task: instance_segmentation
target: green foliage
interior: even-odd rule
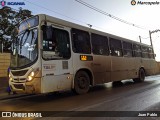
[[[16,28],[22,20],[23,20],[32,16],[31,13],[31,11],[24,9],[23,11],[21,7],[19,10],[20,11],[16,11],[11,8],[7,6],[6,6],[1,9],[0,10],[0,45],[4,44],[3,45],[3,51],[8,52],[11,46],[12,39],[13,40],[14,40],[17,34],[16,30],[17,30]]]

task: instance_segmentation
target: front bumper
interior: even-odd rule
[[[30,94],[35,93],[36,94],[41,93],[41,84],[40,83],[41,79],[39,78],[34,78],[32,81],[28,82],[17,82],[11,81],[10,80],[9,85],[11,89],[11,91],[18,93],[25,93]]]

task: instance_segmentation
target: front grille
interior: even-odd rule
[[[14,84],[14,87],[17,89],[21,89],[25,90],[25,86],[24,88],[23,84]]]
[[[15,76],[22,76],[26,74],[28,70],[22,70],[20,71],[11,71],[11,73]]]
[[[24,78],[15,78],[14,81],[17,82],[25,82],[27,80]]]

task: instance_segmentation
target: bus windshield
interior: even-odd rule
[[[19,27],[19,33],[20,33],[26,30],[27,29],[37,26],[39,24],[38,19],[39,21],[38,16],[35,16],[22,22]]]
[[[30,64],[34,62],[36,59],[38,55],[38,41],[37,37],[38,33],[36,27],[35,29],[31,29],[31,30],[26,29],[26,30],[19,34],[16,40],[13,44],[12,46],[13,46],[12,52],[13,54],[11,56],[11,67],[13,68],[17,68],[25,66]]]

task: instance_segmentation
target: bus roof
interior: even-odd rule
[[[80,25],[79,25],[75,23],[69,22],[65,20],[64,20],[54,17],[44,14],[38,14],[38,16],[42,17],[42,18],[47,20],[48,21],[53,22],[53,20],[55,24],[57,24],[68,27],[73,28],[74,28],[86,31],[97,34],[106,36],[112,38],[128,42],[131,42],[137,44],[143,45],[148,47],[152,47],[153,46],[142,43],[132,40],[126,38],[120,37],[119,36],[104,32],[94,29],[90,28],[91,27],[87,27]]]

